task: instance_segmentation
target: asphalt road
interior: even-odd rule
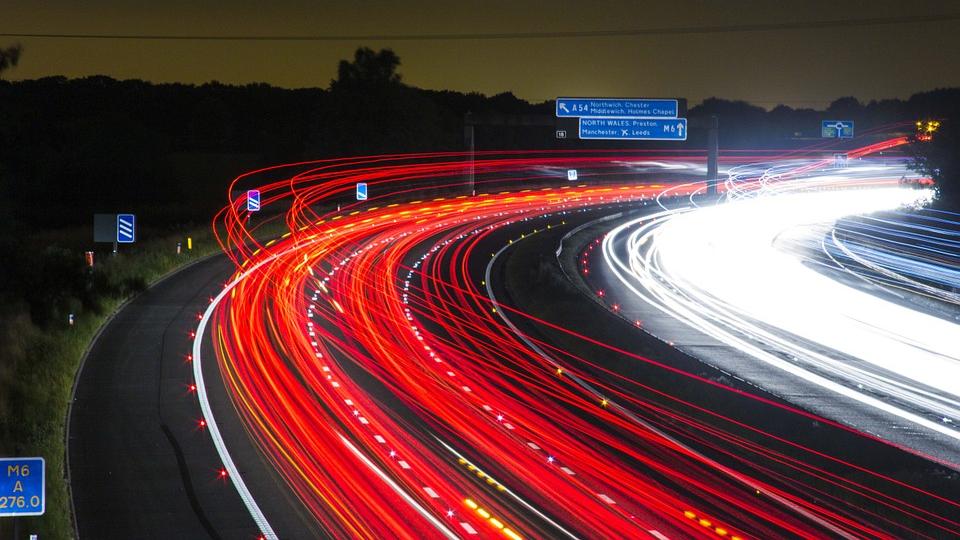
[[[644,313],[642,330],[635,328],[632,317],[624,316],[625,306],[618,315],[601,304],[629,300],[625,295],[599,300],[592,290],[567,280],[560,268],[556,252],[562,236],[574,228],[567,227],[528,237],[504,252],[494,270],[494,291],[500,301],[547,321],[556,323],[606,343],[656,359],[676,368],[776,401],[780,398],[754,386],[707,361],[701,361],[684,346],[682,351],[650,333],[656,314]],[[624,362],[622,358],[519,317],[511,317],[522,331],[599,363],[605,370],[591,370],[592,375],[611,382],[638,396],[647,394],[643,389],[631,387],[610,377],[610,373],[618,374],[629,380],[641,382],[774,434],[908,482],[950,499],[960,496],[951,470],[901,450],[771,408],[759,406],[636,362]],[[611,222],[583,232],[564,244],[563,260],[569,260],[573,274],[577,273],[576,260],[587,244],[611,226]],[[680,439],[711,456],[719,458],[710,448],[687,439],[678,431]],[[776,485],[778,481],[758,469],[754,474]],[[860,518],[869,522],[870,502],[856,503],[868,511]],[[888,493],[910,500],[911,494],[895,489]],[[598,255],[591,267],[591,274],[602,266]],[[521,286],[535,279],[539,285],[533,288]],[[914,522],[909,525],[923,531],[926,525]],[[723,356],[724,351],[718,348],[709,350],[715,355]],[[944,507],[942,516],[948,516],[953,511]],[[812,459],[796,453],[793,458]],[[757,461],[760,468],[771,464]],[[594,219],[605,215],[601,212],[593,215]],[[873,486],[887,491],[891,487]],[[656,320],[657,325],[671,322]],[[929,530],[932,535],[943,531]]]
[[[69,431],[69,457],[80,538],[257,538],[258,532],[232,485],[218,476],[221,464],[208,435],[197,424],[200,414],[196,399],[188,390],[192,369],[186,360],[197,315],[231,272],[231,265],[221,256],[189,267],[159,284],[130,303],[108,325],[92,349],[79,380]],[[719,380],[727,375],[703,364],[645,333],[630,331],[630,324],[587,300],[576,289],[560,282],[555,252],[559,238],[570,227],[528,237],[498,258],[496,273],[497,297],[548,320],[555,320],[626,349],[668,360],[677,367]],[[255,498],[280,538],[312,538],[324,535],[251,442],[223,388],[209,339],[204,340],[204,374],[214,411],[230,452]],[[807,432],[811,443],[821,439],[825,451],[869,455],[888,464],[894,451],[880,444],[843,448],[856,438],[833,432],[827,438],[808,422],[756,410],[738,410],[743,404],[682,383],[651,368],[619,361],[587,346],[582,352],[629,379],[660,384],[690,399],[695,399],[778,433]],[[426,427],[372,379],[353,374],[366,388],[418,430]],[[894,473],[929,475],[932,465],[905,454]],[[519,224],[496,231],[488,240],[491,246],[502,245],[533,224]],[[583,347],[564,337],[529,324],[524,330],[562,346]],[[710,510],[745,524],[751,518],[716,505]],[[481,280],[486,259],[470,272]],[[532,265],[539,258],[556,266]],[[528,287],[533,278],[540,286]],[[574,312],[576,319],[562,318]]]
[[[190,390],[192,368],[186,358],[191,345],[190,331],[196,326],[196,316],[229,275],[233,265],[221,255],[198,263],[160,282],[125,306],[106,327],[90,352],[79,378],[69,426],[69,464],[78,531],[80,539],[222,539],[255,539],[260,534],[232,485],[219,476],[220,461],[208,434],[199,427],[200,409]],[[287,495],[282,483],[260,461],[260,455],[246,435],[224,393],[215,361],[204,366],[211,400],[232,454],[278,531],[310,531],[310,524],[302,521],[298,502]]]
[[[960,451],[954,439],[929,430],[889,413],[872,407],[770,366],[745,353],[695,329],[663,312],[633,295],[604,263],[598,249],[592,260],[589,288],[605,289],[609,302],[617,302],[620,308],[619,316],[627,321],[642,320],[644,329],[649,333],[731,376],[747,381],[795,405],[863,431],[934,457],[960,464]],[[600,224],[583,231],[568,242],[574,251],[613,228],[628,219],[624,218]],[[940,418],[877,392],[875,397],[937,422]],[[826,356],[839,359],[842,353],[811,343],[809,347]],[[839,272],[831,272],[837,280],[853,287],[860,288],[864,285]],[[790,360],[788,356],[765,343],[752,342],[757,346],[770,353]],[[862,364],[862,360],[844,357],[845,362],[852,365]],[[568,273],[576,275],[575,264],[569,264]],[[822,373],[823,378],[831,378],[830,373]],[[886,374],[895,380],[898,374]]]

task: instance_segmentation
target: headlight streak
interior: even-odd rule
[[[929,216],[916,213],[909,216],[896,213],[886,218],[873,218],[867,217],[862,220],[843,220],[831,233],[832,246],[823,245],[823,250],[837,264],[846,268],[841,261],[836,261],[837,249],[850,261],[865,268],[866,272],[853,272],[858,276],[879,285],[901,289],[960,306],[960,248],[960,242],[950,237],[960,237],[960,222],[939,219],[931,225]]]
[[[543,186],[468,197],[425,194],[418,181],[438,190],[460,185],[464,164],[443,153],[412,156],[380,156],[305,165],[306,171],[262,187],[264,207],[284,205],[288,234],[270,243],[254,243],[247,216],[235,201],[219,215],[223,244],[238,265],[238,276],[211,307],[217,357],[230,396],[253,439],[323,530],[335,536],[416,538],[497,533],[509,538],[548,535],[628,537],[659,534],[657,526],[691,536],[791,534],[810,537],[828,529],[839,535],[885,537],[879,529],[850,517],[850,508],[811,482],[815,477],[946,530],[951,526],[912,504],[849,481],[814,464],[797,460],[690,416],[695,407],[662,394],[666,407],[579,372],[589,362],[536,342],[542,357],[516,329],[503,325],[494,309],[523,317],[508,306],[492,305],[474,278],[477,261],[490,261],[490,242],[504,227],[530,227],[515,240],[524,240],[584,209],[635,202],[663,192],[662,184],[631,184]],[[605,176],[624,166],[607,157],[550,154],[534,157],[491,155],[477,163],[478,186],[531,176],[529,172],[549,161]],[[757,499],[716,473],[716,468],[667,435],[686,437],[738,461],[743,482],[771,496]],[[358,181],[423,200],[409,202],[370,200],[365,206],[348,204],[340,212],[324,211]],[[732,449],[794,469],[798,475],[785,475]],[[491,517],[482,519],[460,510],[464,498],[473,501]],[[679,198],[702,189],[702,182],[673,188]],[[476,465],[469,473],[449,457],[451,453]],[[832,509],[809,500],[810,493],[836,504]],[[672,157],[644,158],[644,169]],[[681,493],[664,486],[664,478],[684,487]],[[562,361],[561,377],[547,357]],[[886,517],[861,511],[857,516],[871,515],[881,525]],[[624,359],[649,361],[624,352]]]
[[[603,241],[604,259],[622,283],[640,297],[703,332],[762,361],[838,393],[960,441],[960,433],[945,425],[837,382],[842,380],[877,390],[942,417],[956,418],[960,411],[956,398],[960,393],[960,326],[883,300],[833,281],[801,263],[805,254],[794,246],[803,242],[782,235],[812,230],[805,238],[817,238],[815,224],[831,224],[840,218],[921,203],[929,198],[929,191],[890,186],[890,179],[901,175],[899,168],[864,171],[854,169],[825,176],[760,184],[751,190],[728,183],[729,203],[710,208],[672,210],[618,226]],[[880,369],[876,372],[843,363],[804,345],[807,341],[869,362]],[[869,268],[930,293],[933,289],[860,259]],[[791,363],[756,346],[757,342],[768,344],[798,360]],[[853,260],[858,257],[838,242],[838,248]],[[765,330],[766,323],[777,328],[787,336]],[[625,240],[623,252],[616,246],[622,236]],[[937,297],[949,300],[953,295],[944,292]],[[776,248],[785,244],[793,249],[784,252]],[[897,380],[882,373],[899,374]],[[834,191],[809,191],[828,187]],[[830,379],[817,373],[830,373]]]

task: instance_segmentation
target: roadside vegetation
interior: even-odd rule
[[[70,505],[65,478],[65,421],[76,373],[84,353],[99,329],[118,306],[170,271],[215,252],[219,249],[209,227],[161,235],[129,247],[123,246],[118,256],[112,257],[108,250],[97,252],[93,268],[87,267],[82,250],[62,245],[50,245],[40,250],[12,251],[8,238],[3,252],[9,257],[30,257],[26,264],[16,265],[21,275],[14,275],[17,291],[7,291],[0,306],[0,405],[0,455],[41,456],[46,460],[46,513],[41,518],[20,518],[21,534],[36,533],[41,538],[73,538]],[[0,538],[12,535],[12,520],[4,520],[0,525]],[[193,250],[186,250],[186,236],[193,238]],[[182,254],[176,254],[176,242],[182,242]],[[69,323],[70,314],[74,315],[74,325]]]

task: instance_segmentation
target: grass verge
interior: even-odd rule
[[[96,270],[87,270],[91,297],[82,302],[74,298],[59,299],[56,320],[41,327],[32,320],[29,307],[25,304],[4,306],[0,321],[0,455],[45,457],[46,463],[46,507],[44,516],[19,518],[20,535],[38,534],[39,538],[64,539],[74,537],[65,465],[65,422],[76,374],[85,352],[100,328],[122,303],[177,268],[217,252],[219,248],[209,228],[191,230],[183,234],[167,235],[126,247],[115,257],[99,253]],[[13,522],[9,518],[0,520],[0,538],[13,538]],[[67,313],[74,313],[75,322],[72,326],[67,323]],[[187,236],[192,237],[193,249],[187,250]],[[181,254],[176,253],[177,241],[182,243]],[[96,287],[95,282],[108,285]]]

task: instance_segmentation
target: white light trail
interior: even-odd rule
[[[960,325],[866,292],[835,279],[809,264],[810,251],[797,246],[818,246],[839,219],[928,202],[932,191],[896,185],[903,169],[895,167],[850,168],[801,179],[782,180],[790,168],[782,167],[743,168],[754,176],[751,183],[736,177],[727,183],[729,201],[715,206],[670,210],[627,222],[614,229],[604,238],[603,253],[607,265],[626,287],[656,307],[702,332],[769,365],[824,388],[960,441],[960,431],[930,418],[960,418]]]

